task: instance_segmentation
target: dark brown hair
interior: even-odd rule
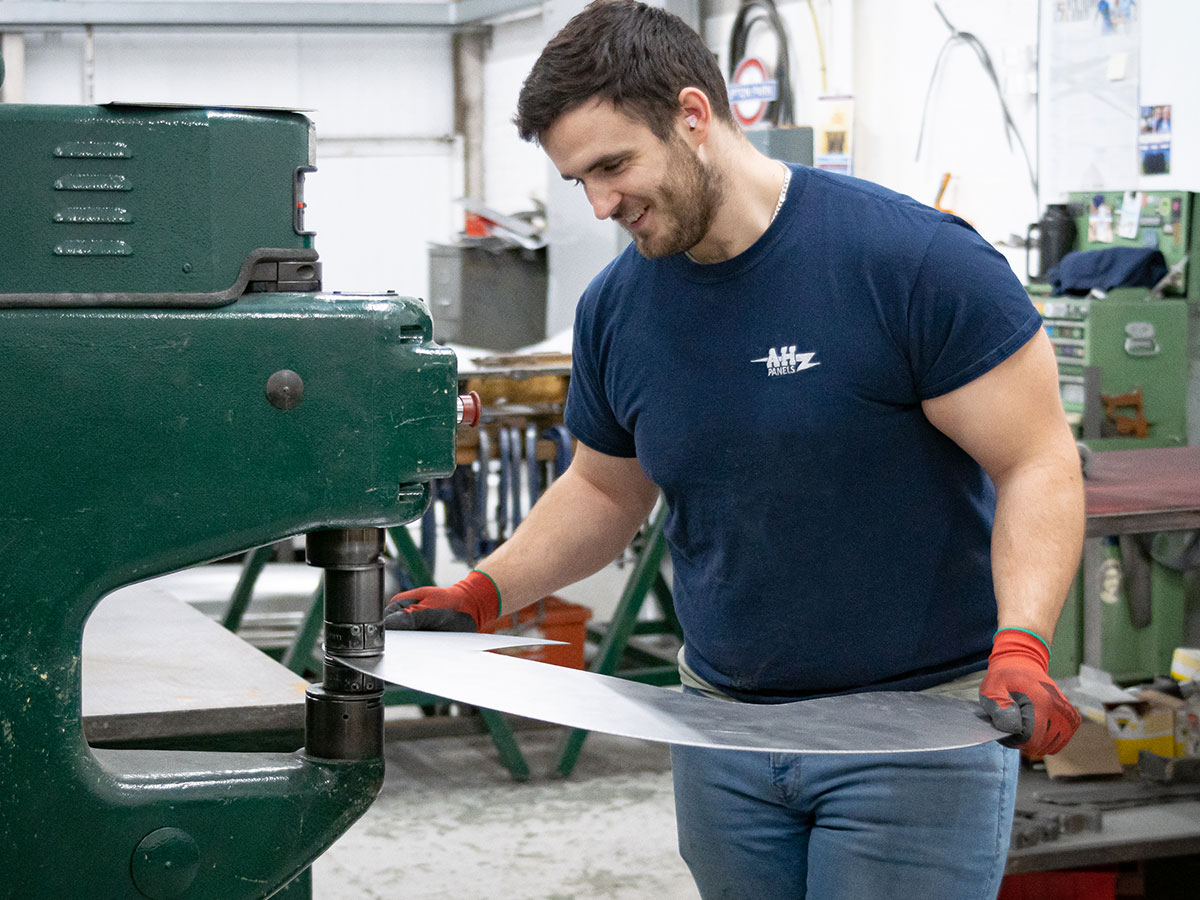
[[[680,111],[678,95],[684,87],[695,86],[707,94],[715,116],[736,128],[722,75],[713,55],[696,32],[674,14],[631,0],[595,0],[576,16],[547,44],[523,84],[514,121],[523,140],[536,141],[561,115],[595,98],[607,100],[629,115],[644,122],[660,140],[669,140],[673,121]]]

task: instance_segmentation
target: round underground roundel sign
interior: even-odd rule
[[[777,99],[778,92],[776,80],[768,76],[768,71],[764,63],[756,57],[746,57],[735,68],[731,82],[728,87],[729,97],[735,117],[743,127],[755,125],[763,119],[771,102]]]

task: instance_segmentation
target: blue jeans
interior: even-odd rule
[[[1008,851],[1019,762],[1018,751],[992,743],[960,750],[888,754],[783,754],[672,746],[679,848],[705,900],[783,900],[790,897],[818,900],[872,900],[905,896],[925,900],[983,900],[997,895]]]

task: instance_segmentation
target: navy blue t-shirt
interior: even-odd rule
[[[566,425],[579,440],[601,453],[636,458],[670,505],[666,533],[674,567],[674,595],[690,668],[722,691],[746,701],[772,702],[865,689],[918,690],[984,667],[997,621],[989,548],[995,488],[977,463],[925,419],[920,402],[959,388],[1005,360],[1036,333],[1041,319],[1004,259],[964,222],[868,182],[796,166],[784,207],[763,237],[728,262],[700,266],[682,254],[651,261],[629,247],[592,281],[577,309]]]

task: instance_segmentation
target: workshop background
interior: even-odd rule
[[[581,190],[563,182],[537,147],[518,141],[511,120],[522,81],[546,41],[585,4],[580,0],[464,0],[458,4],[275,2],[264,25],[260,2],[0,0],[0,47],[6,67],[0,102],[31,104],[157,103],[300,109],[315,123],[316,172],[306,178],[307,225],[316,231],[325,291],[391,291],[429,301],[436,331],[460,349],[460,369],[522,424],[501,439],[516,444],[533,422],[535,443],[550,444],[565,351],[576,300],[589,280],[627,241],[614,222],[597,222]],[[771,80],[788,96],[738,104],[749,132],[809,130],[810,162],[877,182],[960,215],[1006,255],[1016,274],[1046,303],[1040,248],[1046,244],[1048,206],[1073,202],[1080,233],[1096,222],[1095,196],[1116,220],[1126,191],[1193,202],[1200,193],[1200,84],[1190,64],[1200,11],[1192,0],[1096,3],[1079,0],[905,0],[785,0],[776,4],[746,0],[667,0],[662,4],[698,27],[732,83]],[[511,732],[466,711],[409,703],[388,710],[387,781],[377,803],[313,866],[312,895],[335,898],[690,898],[698,896],[675,849],[668,755],[662,746],[600,735],[565,749],[560,729],[515,722]],[[660,617],[661,536],[651,528],[621,562],[561,594],[596,627],[630,616],[643,623],[650,657]],[[1178,432],[1154,447],[1200,445],[1200,305],[1193,271],[1185,304],[1164,320],[1182,345],[1179,384],[1167,379]],[[244,621],[295,626],[318,575],[277,546],[256,561],[262,578]],[[435,503],[436,521],[407,528],[438,582],[453,582],[509,523],[453,533],[448,503]],[[246,559],[164,582],[162,589],[220,620]],[[1195,575],[1161,575],[1174,597],[1178,645],[1200,647],[1200,603]],[[501,240],[511,264],[470,287],[473,241]],[[1127,869],[1097,896],[1151,896],[1142,873]],[[1200,823],[1193,815],[1175,846],[1197,878]],[[1060,658],[1108,663],[1118,657],[1088,655],[1086,627],[1074,619],[1080,640]],[[1150,111],[1166,107],[1170,126],[1151,140],[1139,130]],[[730,50],[735,38],[767,68],[742,70]],[[1121,657],[1119,674],[1165,675],[1143,660]],[[588,640],[589,663],[605,652],[603,627]],[[1097,573],[1119,552],[1093,546]],[[516,381],[550,393],[509,398]],[[445,289],[462,312],[449,315],[435,301]],[[1144,384],[1146,406],[1167,402]],[[1083,587],[1070,615],[1083,618]],[[518,349],[548,359],[508,359]],[[463,459],[487,458],[475,443]]]
[[[449,243],[462,228],[464,196],[505,214],[548,208],[551,243],[546,333],[552,335],[570,326],[575,301],[589,276],[624,243],[615,223],[595,223],[581,193],[558,181],[539,149],[515,139],[511,121],[520,84],[544,43],[583,3],[500,0],[476,8],[481,16],[462,29],[347,26],[303,27],[305,3],[279,3],[273,27],[211,27],[204,20],[237,22],[237,1],[190,4],[187,19],[173,27],[68,27],[4,35],[9,76],[2,90],[6,102],[86,103],[112,100],[271,106],[308,110],[316,126],[319,173],[309,179],[310,219],[319,233],[326,289],[386,289],[424,298],[429,294],[428,242]],[[1188,150],[1200,140],[1200,86],[1182,70],[1200,10],[1186,0],[1137,3],[1132,43],[1115,54],[1114,68],[1078,76],[1077,94],[1103,101],[1114,86],[1174,111],[1170,172],[1142,176],[1133,150],[1101,171],[1079,156],[1053,152],[1112,143],[1113,123],[1055,109],[1050,83],[1054,12],[1062,5],[1095,24],[1096,4],[1010,0],[999,5],[947,0],[938,4],[953,27],[976,36],[990,57],[995,85],[968,41],[948,42],[951,33],[932,2],[895,3],[888,0],[816,0],[777,4],[787,37],[796,124],[821,125],[824,97],[852,97],[853,173],[933,203],[946,173],[950,176],[940,204],[965,217],[1008,254],[1017,273],[1025,277],[1024,249],[1006,246],[1024,239],[1027,226],[1070,190],[1194,190],[1200,177],[1200,159]],[[700,27],[728,72],[729,39],[739,0],[681,0],[664,5]],[[1192,364],[1190,421],[1200,423],[1200,366]],[[372,21],[356,4],[341,4],[346,22]],[[1200,358],[1200,329],[1193,329],[1192,359]],[[123,4],[94,2],[84,8],[119,8]]]

